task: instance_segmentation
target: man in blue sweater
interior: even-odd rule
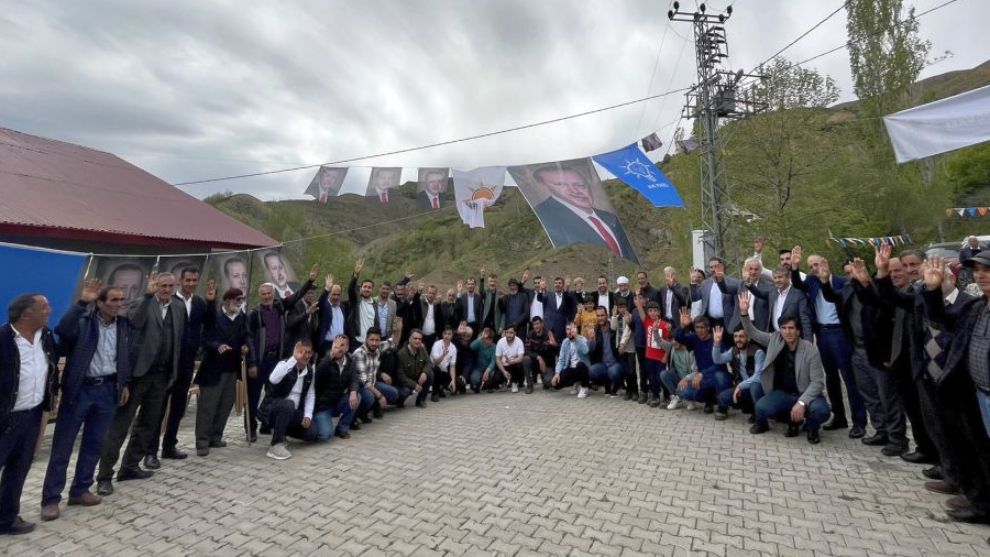
[[[684,392],[683,397],[689,403],[689,408],[693,406],[692,402],[700,402],[705,404],[705,412],[711,414],[714,410],[714,404],[717,394],[722,391],[731,388],[732,381],[731,377],[725,369],[724,365],[715,364],[712,355],[714,343],[708,318],[702,315],[692,319],[688,308],[682,308],[680,314],[680,327],[676,330],[674,338],[693,352],[699,372],[694,377]]]

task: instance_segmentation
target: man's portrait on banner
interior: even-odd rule
[[[448,201],[444,199],[447,190],[449,169],[445,168],[420,168],[419,172],[417,202],[418,207],[426,209],[439,209],[447,206]]]
[[[368,189],[366,195],[369,197],[377,197],[382,204],[388,203],[390,194],[396,193],[388,191],[399,186],[401,177],[401,168],[397,167],[374,167],[371,172]]]

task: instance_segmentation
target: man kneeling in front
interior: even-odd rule
[[[292,357],[277,363],[270,376],[270,390],[259,413],[266,417],[272,432],[271,446],[267,453],[268,457],[278,460],[284,460],[292,457],[286,446],[286,435],[302,439],[306,438],[306,432],[311,425],[315,403],[315,390],[313,386],[314,371],[310,364],[313,353],[312,343],[308,340],[300,340],[295,344]]]
[[[819,351],[812,343],[801,338],[801,322],[796,316],[782,316],[778,322],[778,330],[771,334],[757,329],[748,317],[750,294],[746,292],[739,295],[739,313],[745,331],[754,342],[766,347],[766,357],[760,375],[760,383],[766,395],[757,402],[755,408],[756,420],[749,430],[753,435],[769,431],[769,418],[788,419],[787,437],[797,436],[802,422],[807,433],[808,443],[815,444],[820,442],[820,426],[830,417],[830,408],[823,395],[824,383],[824,370]]]

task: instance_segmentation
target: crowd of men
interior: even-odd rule
[[[748,416],[750,434],[764,434],[777,421],[790,438],[804,433],[810,445],[820,443],[822,431],[842,430],[886,456],[927,465],[925,489],[949,495],[947,514],[955,520],[990,524],[990,255],[975,251],[964,262],[980,292],[976,297],[959,291],[952,273],[941,260],[927,261],[923,252],[907,249],[894,258],[889,245],[876,247],[873,275],[861,259],[847,260],[839,277],[820,254],[804,258],[800,247],[780,251],[774,269],[764,267],[762,239],[736,279],[726,274],[724,261],[712,257],[706,272],[695,268],[684,285],[673,268],[664,268],[664,285],[656,288],[643,270],[634,279],[598,277],[590,290],[582,278],[512,277],[501,290],[496,276],[484,270],[441,295],[435,286],[413,285],[410,271],[393,285],[362,278],[363,260],[357,261],[346,287],[328,274],[319,289],[315,265],[299,288],[262,283],[257,292],[260,303],[245,312],[246,291],[233,287],[220,294],[211,280],[199,297],[199,269],[149,275],[145,295],[127,308],[125,291],[93,280],[85,283],[79,300],[51,331],[46,324],[51,310],[42,293],[19,295],[8,307],[8,322],[0,328],[0,392],[9,393],[0,403],[0,534],[28,533],[36,526],[19,517],[19,501],[44,414],[59,405],[41,500],[41,520],[57,520],[71,455],[82,430],[68,505],[93,506],[115,491],[114,482],[149,479],[164,459],[186,459],[176,436],[192,383],[198,387],[194,447],[199,458],[226,446],[223,436],[240,380],[246,381],[246,433],[252,441],[269,434],[267,457],[289,459],[288,436],[311,442],[343,438],[408,401],[420,408],[454,394],[566,389],[585,399],[593,390],[652,408],[702,408],[717,420],[727,420],[733,408]]]

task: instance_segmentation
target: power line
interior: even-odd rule
[[[836,15],[842,10],[847,7],[852,0],[846,0],[842,5],[837,8],[827,16],[786,45],[780,49],[763,61],[759,63],[756,67],[759,68],[787,50]]]
[[[660,62],[664,44],[668,33],[671,27],[670,22],[667,20],[660,42],[652,72],[645,94],[649,94],[652,89],[654,81],[656,77]],[[646,106],[645,104],[641,106],[640,115],[635,130],[637,137],[641,132],[642,125],[646,110]]]
[[[688,90],[688,86],[645,97],[565,116],[465,137],[412,147],[315,164],[303,165],[277,170],[251,173],[174,183],[173,186],[183,186],[210,183],[297,171],[316,168],[328,165],[336,165],[405,153],[480,139],[502,134],[534,128],[616,109],[663,97]]]

